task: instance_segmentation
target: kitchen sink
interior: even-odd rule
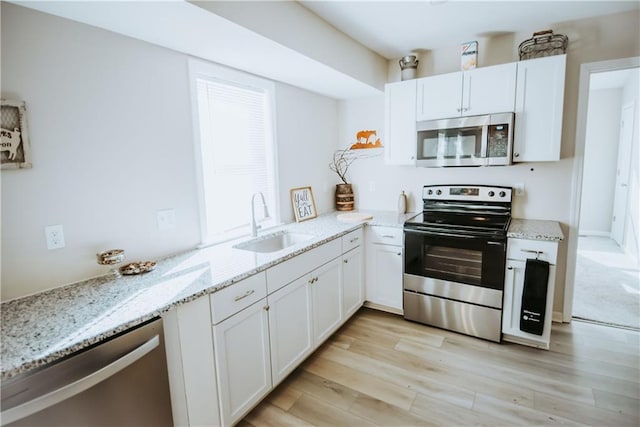
[[[255,252],[264,253],[276,252],[311,239],[315,236],[307,234],[282,231],[272,234],[258,237],[251,240],[234,245],[233,248]]]

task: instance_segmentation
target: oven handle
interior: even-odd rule
[[[472,239],[486,239],[488,236],[475,236],[463,235],[448,233],[432,231],[427,231],[415,229],[404,229],[405,233],[412,233],[425,235],[429,236],[444,237],[449,237],[467,239],[471,240]],[[494,245],[504,245],[506,242],[500,241],[490,240],[486,243]]]

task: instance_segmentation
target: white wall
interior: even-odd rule
[[[622,88],[590,90],[587,118],[583,172],[582,197],[580,211],[580,221],[579,230],[580,234],[601,235],[609,236],[611,229],[620,129],[620,121],[622,92]]]
[[[2,171],[2,300],[9,299],[105,273],[107,269],[96,264],[95,253],[105,249],[124,248],[129,261],[154,259],[191,248],[200,243],[187,65],[186,55],[102,30],[2,2],[2,98],[26,100],[32,151],[33,169]],[[282,217],[287,221],[292,219],[288,188],[310,184],[314,187],[319,213],[332,210],[329,196],[318,188],[331,174],[321,158],[328,162],[336,144],[337,124],[335,100],[277,83],[278,136]],[[53,224],[63,224],[66,242],[65,249],[48,251],[45,244],[44,227]],[[156,210],[175,208],[176,229],[160,232],[156,225]],[[314,154],[312,167],[305,167],[302,152]]]
[[[561,161],[555,162],[521,164],[506,167],[430,169],[384,165],[381,157],[358,160],[352,167],[352,179],[356,196],[356,206],[361,209],[394,209],[401,189],[409,192],[409,210],[419,210],[421,201],[420,188],[428,184],[452,184],[456,183],[508,185],[525,183],[526,196],[514,198],[513,217],[554,220],[560,222],[565,238],[560,244],[556,278],[557,282],[554,304],[554,312],[563,311],[568,236],[572,230],[570,206],[571,196],[575,190],[572,185],[580,65],[584,63],[640,56],[640,12],[633,11],[582,20],[559,23],[550,27],[555,32],[569,37],[562,135]],[[540,28],[525,29],[519,33],[479,39],[479,63],[480,67],[518,61],[518,44]],[[367,102],[357,100],[340,101],[340,114],[354,114],[353,118],[346,117],[340,124],[339,135],[351,135],[363,128],[362,117],[371,116],[364,127],[377,130],[384,136],[384,123],[380,111],[384,111],[384,103],[381,96],[377,101]],[[417,72],[419,77],[456,71],[460,70],[459,45],[421,53],[421,62]],[[389,81],[401,80],[397,59],[388,62]],[[373,180],[375,192],[368,191]],[[341,147],[346,144],[341,138]]]

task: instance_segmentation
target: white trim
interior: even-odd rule
[[[609,231],[588,230],[579,230],[578,232],[578,236],[583,236],[588,237],[586,236],[605,237],[610,238],[611,236],[611,232]]]
[[[577,108],[577,115],[575,148],[570,206],[566,272],[565,278],[564,301],[562,315],[562,322],[570,323],[572,316],[575,275],[577,256],[578,233],[583,175],[586,128],[587,113],[589,94],[589,87],[591,74],[601,72],[640,67],[640,57],[627,58],[582,64],[580,69],[579,92]]]
[[[561,323],[563,322],[563,313],[559,311],[553,311],[552,316],[552,322]]]
[[[188,62],[188,68],[193,136],[193,144],[195,164],[196,187],[198,195],[198,209],[200,228],[200,247],[205,247],[219,242],[210,241],[207,227],[206,202],[204,195],[204,177],[200,132],[200,127],[198,119],[197,78],[235,83],[242,86],[264,90],[268,91],[270,103],[269,108],[271,113],[268,125],[272,139],[270,146],[273,166],[272,179],[274,184],[273,195],[273,211],[271,215],[274,224],[280,224],[280,215],[281,211],[279,192],[278,154],[277,141],[276,98],[275,82],[244,72],[220,65],[189,57]],[[229,235],[227,241],[249,234],[248,230],[240,235]]]

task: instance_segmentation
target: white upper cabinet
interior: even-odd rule
[[[416,79],[400,82],[390,83],[385,86],[385,127],[386,137],[382,144],[385,146],[385,163],[393,165],[415,165],[416,147]]]
[[[455,72],[453,73],[445,74],[422,78],[418,80],[417,88],[418,92],[416,108],[416,117],[418,121],[446,118],[457,117],[461,115],[462,108],[463,72]]]
[[[462,116],[490,114],[495,113],[513,112],[514,110],[516,87],[516,63],[509,63],[500,65],[475,69],[464,72],[462,107]]]
[[[458,72],[422,78],[417,81],[417,92],[416,117],[418,121],[441,119],[456,117],[508,112],[514,111],[516,84],[516,62],[501,65],[479,68],[463,72]]]
[[[515,113],[515,128],[513,158],[513,162],[556,161],[560,159],[561,138],[566,61],[566,55],[553,56],[517,62],[517,83]]]

